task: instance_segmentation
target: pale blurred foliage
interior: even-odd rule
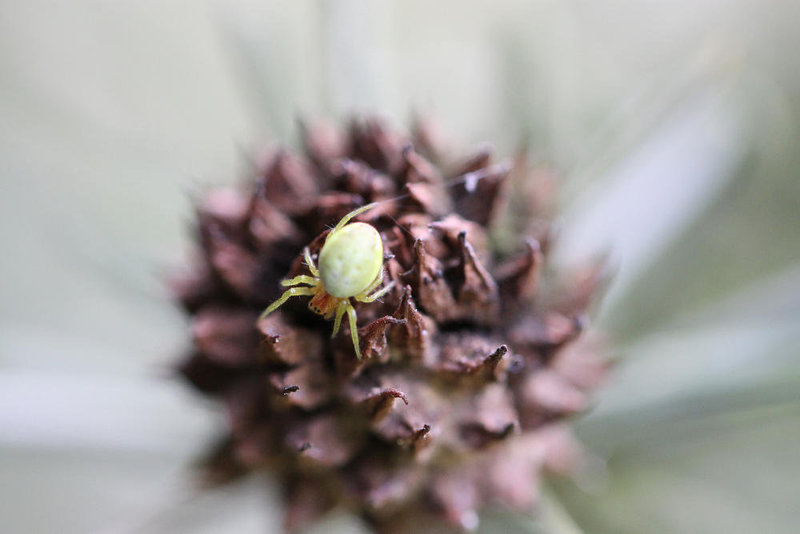
[[[402,124],[414,110],[433,111],[461,143],[492,140],[503,153],[524,141],[536,156],[564,171],[563,245],[558,256],[565,263],[609,250],[618,274],[596,321],[610,332],[622,361],[595,409],[579,426],[591,456],[577,479],[549,485],[537,520],[491,515],[482,530],[563,533],[790,533],[800,524],[796,483],[800,478],[800,175],[800,67],[796,1],[399,1],[278,2],[190,0],[136,2],[5,0],[0,19],[0,251],[0,513],[4,532],[263,532],[279,528],[276,492],[258,481],[197,496],[188,482],[189,463],[221,426],[219,415],[169,378],[166,365],[187,342],[184,321],[164,296],[161,277],[186,251],[191,194],[212,183],[231,183],[246,167],[249,154],[268,138],[294,143],[296,116],[346,117],[352,110],[377,111]],[[341,516],[314,531],[358,532],[355,522]]]

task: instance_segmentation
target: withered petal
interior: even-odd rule
[[[543,316],[537,315],[531,315],[524,317],[510,329],[509,335],[513,346],[517,348],[538,351],[543,357],[550,358],[554,351],[579,335],[583,329],[583,322],[580,317],[568,317],[558,313],[552,312]]]
[[[428,443],[430,431],[437,425],[444,410],[444,406],[440,397],[430,386],[418,378],[413,378],[399,374],[386,373],[377,375],[382,388],[393,388],[404,392],[406,403],[393,403],[381,418],[370,422],[370,427],[377,436],[386,441],[407,448],[421,445],[420,440],[424,439],[424,444]]]
[[[430,497],[434,504],[440,511],[445,521],[458,529],[467,531],[474,530],[479,524],[478,510],[482,504],[478,486],[481,482],[477,479],[475,469],[462,468],[436,473],[430,483]]]
[[[287,215],[269,202],[265,197],[257,192],[254,197],[249,220],[248,230],[256,246],[262,250],[282,243],[297,243],[301,237],[301,232]]]
[[[481,464],[480,472],[482,496],[485,501],[520,512],[530,512],[538,498],[538,482],[545,453],[545,446],[535,433],[524,433],[514,440],[507,440],[494,449]]]
[[[383,361],[387,355],[387,334],[391,326],[406,324],[406,319],[398,318],[391,316],[383,316],[373,321],[364,327],[358,330],[362,359],[367,360],[379,360]]]
[[[335,497],[327,482],[323,477],[314,478],[310,477],[293,477],[287,481],[287,487],[284,493],[285,507],[283,523],[284,529],[290,533],[301,532],[332,509],[336,503]]]
[[[368,512],[378,512],[385,513],[398,507],[412,498],[424,480],[424,473],[417,465],[389,461],[381,457],[365,456],[345,474],[350,488],[364,503]]]
[[[233,292],[237,297],[245,301],[261,298],[257,285],[262,268],[253,252],[242,243],[235,241],[223,231],[222,227],[216,224],[210,224],[204,228],[204,242],[210,264],[218,276]]]
[[[408,183],[404,184],[403,194],[406,198],[403,204],[404,211],[412,213],[425,213],[437,218],[447,214],[450,210],[450,199],[442,193],[443,189],[441,186],[425,182],[419,182],[417,183]]]
[[[318,120],[310,122],[301,119],[299,123],[301,140],[306,153],[311,160],[323,174],[330,172],[330,164],[346,156],[349,151],[349,140],[343,131],[331,122]]]
[[[497,383],[491,383],[484,387],[471,397],[464,407],[464,412],[460,415],[458,423],[462,439],[469,447],[477,449],[482,448],[493,442],[503,440],[519,430],[519,421],[512,397],[504,385]]]
[[[252,365],[258,362],[256,349],[259,341],[258,332],[255,327],[256,314],[246,310],[217,307],[204,307],[196,315],[191,326],[195,348],[209,359],[221,365],[234,366]]]
[[[414,248],[416,255],[415,273],[416,281],[415,287],[419,302],[423,309],[438,322],[446,322],[459,317],[456,308],[456,300],[452,290],[444,277],[444,267],[440,261],[427,252],[423,242],[419,240],[415,244]]]
[[[306,209],[306,203],[316,195],[318,184],[313,174],[307,163],[285,150],[279,148],[261,167],[257,180],[261,182],[266,199],[285,212],[292,215],[300,213]]]
[[[408,143],[408,137],[386,127],[384,123],[375,117],[367,117],[362,119],[356,119],[352,121],[350,131],[351,144],[353,157],[363,160],[373,168],[389,173],[393,175],[398,173],[403,166],[402,153],[403,149]]]
[[[416,307],[413,300],[411,286],[404,286],[401,302],[393,316],[404,321],[401,328],[393,329],[390,339],[393,346],[402,347],[408,361],[419,363],[423,365],[430,364],[434,356],[432,345],[432,341],[437,331],[436,323],[429,317],[421,313]]]
[[[511,170],[511,166],[505,163],[485,168],[481,168],[461,175],[458,183],[452,187],[452,195],[456,212],[466,218],[482,225],[489,225],[497,214],[499,204],[502,200],[502,196],[504,189],[504,184]]]
[[[348,434],[346,427],[332,414],[325,414],[305,420],[296,421],[288,431],[283,442],[289,450],[295,452],[305,459],[314,463],[315,465],[328,468],[343,465],[355,455],[360,444],[360,436]]]
[[[276,371],[269,374],[269,381],[275,392],[281,396],[288,405],[297,407],[306,410],[313,410],[327,403],[333,396],[332,385],[327,378],[327,371],[320,361],[311,361],[284,371]]]
[[[535,294],[537,289],[543,263],[543,256],[539,242],[532,238],[527,238],[525,242],[525,251],[498,267],[495,271],[495,276],[505,303],[517,303],[524,306]]]
[[[295,366],[307,361],[313,360],[321,351],[324,343],[322,334],[318,331],[291,325],[287,323],[282,313],[277,312],[260,319],[257,324],[258,331],[263,335],[261,347],[261,354],[264,361],[271,364]]]
[[[554,371],[543,369],[528,376],[523,386],[521,400],[525,407],[525,412],[537,412],[554,413],[559,415],[576,413],[586,408],[586,397],[582,392]]]
[[[440,220],[429,223],[429,227],[439,232],[445,237],[450,249],[458,251],[462,247],[460,235],[464,232],[481,263],[485,265],[489,265],[491,261],[491,249],[488,235],[485,228],[479,224],[468,220],[456,214],[450,214]],[[442,257],[441,254],[436,257]]]
[[[491,163],[493,151],[492,145],[485,143],[476,147],[471,154],[460,163],[449,175],[453,177],[458,177],[487,168]]]
[[[435,166],[434,166],[421,155],[414,150],[413,146],[407,145],[403,150],[402,154],[403,158],[403,167],[399,174],[399,178],[402,183],[417,183],[440,184],[443,179],[441,174]]]
[[[481,324],[488,325],[496,323],[499,317],[499,289],[494,279],[484,266],[479,261],[472,246],[467,240],[466,232],[461,232],[458,237],[460,247],[461,261],[457,274],[459,282],[457,297],[457,318],[470,320]]]

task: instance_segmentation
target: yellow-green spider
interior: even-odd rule
[[[357,315],[350,299],[366,303],[372,302],[384,295],[393,287],[394,281],[371,294],[382,283],[384,276],[382,240],[377,230],[369,224],[360,222],[348,223],[354,217],[376,206],[374,202],[346,214],[328,234],[318,256],[319,267],[315,266],[308,247],[304,248],[304,259],[312,276],[302,275],[280,281],[282,286],[289,287],[277,300],[264,310],[259,319],[265,317],[278,308],[292,296],[312,295],[308,308],[328,320],[335,315],[332,337],[338,333],[344,313],[348,315],[350,331],[356,355],[361,359],[357,326]]]

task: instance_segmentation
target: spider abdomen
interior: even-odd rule
[[[366,223],[356,222],[347,225],[329,235],[319,255],[319,271],[325,290],[331,295],[340,299],[358,295],[371,286],[380,272],[383,261],[383,247],[380,235],[374,227]]]

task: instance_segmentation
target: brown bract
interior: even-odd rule
[[[297,531],[337,505],[355,512],[380,532],[427,531],[427,525],[446,525],[458,531],[476,527],[481,509],[499,506],[528,512],[535,504],[537,483],[544,469],[565,473],[579,454],[565,420],[588,407],[590,390],[600,382],[607,368],[597,336],[586,338],[588,308],[604,273],[595,266],[561,275],[545,262],[552,235],[545,226],[554,206],[552,173],[530,168],[521,154],[508,163],[496,162],[486,146],[459,160],[450,160],[451,149],[440,146],[428,119],[419,119],[412,135],[388,128],[380,120],[366,117],[341,130],[327,124],[303,124],[304,157],[278,149],[265,153],[252,180],[241,189],[210,190],[197,206],[198,257],[193,268],[173,282],[173,291],[191,319],[192,347],[178,369],[200,393],[217,398],[227,413],[228,434],[203,463],[208,483],[226,481],[253,470],[268,471],[281,482],[286,500],[286,528]],[[295,298],[261,321],[255,318],[280,293],[280,279],[309,273],[301,255],[307,246],[315,261],[328,230],[344,215],[369,201],[381,204],[357,218],[376,227],[384,243],[385,282],[396,286],[378,302],[356,303],[361,360],[356,359],[348,332],[330,338],[331,324],[307,309],[307,299]]]

